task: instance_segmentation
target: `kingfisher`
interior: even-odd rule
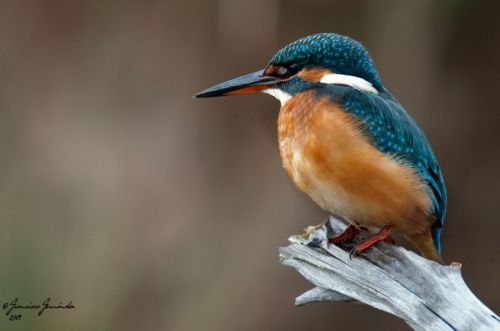
[[[352,249],[351,254],[359,254],[380,241],[392,241],[391,232],[399,233],[416,247],[424,257],[442,263],[440,238],[446,213],[447,193],[441,170],[428,140],[416,123],[383,84],[368,52],[362,44],[349,37],[331,33],[321,33],[302,38],[285,46],[273,55],[264,69],[216,85],[196,94],[196,98],[227,96],[261,91],[277,98],[281,104],[277,125],[279,149],[284,168],[295,185],[323,209],[346,220],[349,224],[344,232],[328,239],[330,243],[338,244],[352,240],[362,231],[368,231],[371,235]]]

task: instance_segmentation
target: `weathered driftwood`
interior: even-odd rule
[[[311,230],[308,235],[294,236],[289,239],[291,243],[288,247],[280,249],[281,264],[293,267],[316,287],[296,298],[295,305],[302,305],[313,302],[335,301],[348,302],[360,302],[403,318],[414,330],[500,330],[500,318],[473,295],[462,279],[459,262],[446,266],[437,264],[399,246],[382,243],[371,248],[360,256],[349,258],[349,247],[344,249],[327,243],[326,237],[343,231],[345,225],[340,221],[332,217],[322,226]]]

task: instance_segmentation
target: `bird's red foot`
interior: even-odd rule
[[[350,252],[349,256],[351,259],[353,255],[359,254],[379,242],[385,240],[390,242],[394,242],[394,241],[390,236],[389,232],[391,227],[393,226],[389,225],[386,225],[376,234],[370,238],[367,239],[354,247]]]
[[[353,225],[349,225],[341,234],[331,237],[328,238],[329,243],[335,244],[339,244],[352,240],[355,236],[361,232],[361,229]]]

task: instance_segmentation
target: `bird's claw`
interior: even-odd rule
[[[364,251],[359,249],[358,245],[357,245],[351,249],[349,253],[349,259],[352,260],[352,257],[358,255],[359,255]]]
[[[349,253],[349,259],[352,260],[352,256],[357,254],[356,249],[356,247],[355,247],[351,249]]]

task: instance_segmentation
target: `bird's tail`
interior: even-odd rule
[[[434,243],[433,237],[430,229],[421,234],[410,236],[406,238],[421,252],[424,257],[439,263],[442,264],[444,263]]]

